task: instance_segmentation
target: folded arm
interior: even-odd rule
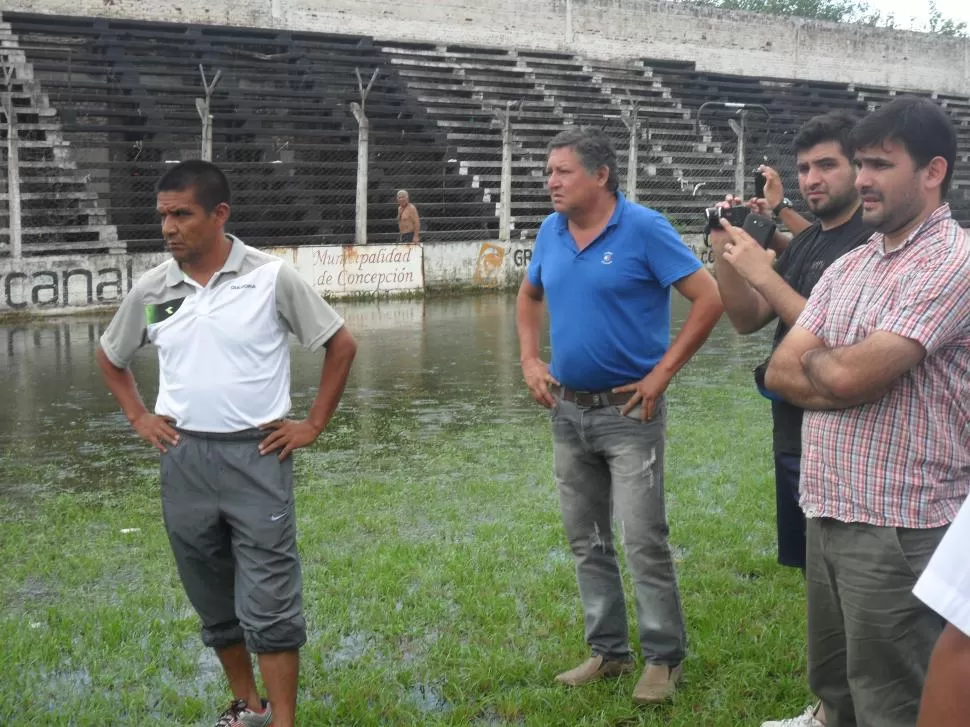
[[[779,394],[791,403],[806,409],[842,409],[873,402],[881,398],[900,377],[920,363],[925,356],[925,349],[915,341],[889,332],[877,330],[858,343],[842,347],[829,347],[809,330],[797,325],[788,334],[773,354],[765,378],[766,387]]]

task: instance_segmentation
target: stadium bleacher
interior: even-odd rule
[[[707,101],[739,103],[767,111],[748,114],[745,167],[751,170],[765,158],[782,168],[787,191],[796,197],[790,137],[805,118],[837,107],[862,115],[896,96],[895,90],[852,84],[699,72],[692,63],[659,59],[603,61],[562,53],[379,40],[361,36],[3,12],[0,22],[0,60],[14,71],[11,89],[18,142],[24,252],[30,254],[77,251],[158,249],[153,184],[171,162],[200,156],[201,124],[196,104],[203,95],[200,65],[209,78],[222,71],[212,97],[213,160],[225,169],[234,188],[233,230],[250,243],[265,246],[353,243],[358,129],[349,104],[359,101],[358,72],[364,84],[378,71],[365,106],[370,125],[368,241],[396,241],[396,190],[406,187],[421,214],[424,240],[492,239],[498,235],[503,113],[509,111],[513,130],[511,207],[514,238],[530,238],[550,209],[543,179],[547,142],[558,130],[573,124],[601,126],[614,136],[625,180],[629,137],[624,118],[635,103],[639,112],[637,198],[666,213],[683,232],[699,231],[699,209],[734,188],[736,138],[729,125],[732,110],[699,113]],[[924,92],[948,110],[958,127],[961,148],[952,201],[958,219],[970,222],[970,98]],[[8,243],[7,176],[0,173],[0,255]]]

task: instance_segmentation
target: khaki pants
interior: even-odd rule
[[[824,518],[807,520],[807,553],[809,680],[812,690],[824,703],[828,727],[915,727],[929,656],[945,622],[913,595],[912,590],[946,530],[946,526],[924,530],[873,526]]]

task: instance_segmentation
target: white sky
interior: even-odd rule
[[[871,7],[885,14],[894,13],[897,27],[919,30],[925,30],[928,17],[929,4],[927,0],[866,0]],[[970,26],[970,2],[966,0],[936,0],[936,6],[945,18],[949,18],[955,21],[966,21]]]

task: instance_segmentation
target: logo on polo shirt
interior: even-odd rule
[[[610,265],[613,261],[613,253],[610,251],[606,251],[603,255],[601,262],[605,265]]]
[[[250,289],[254,289],[257,287],[253,284],[242,284],[240,285],[230,285],[230,290]]]
[[[180,307],[186,298],[182,297],[161,303],[145,305],[145,309],[146,321],[148,325],[156,324],[161,322],[172,316]]]

